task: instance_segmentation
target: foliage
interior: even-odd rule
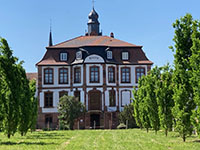
[[[124,123],[120,123],[117,127],[117,129],[126,129],[126,125]]]
[[[191,68],[191,72],[192,76],[190,81],[193,89],[194,97],[194,101],[196,105],[196,109],[193,110],[193,115],[192,120],[193,124],[196,129],[197,133],[200,135],[200,100],[200,22],[198,21],[194,21],[193,24],[192,31],[193,29],[192,38],[192,46],[191,48],[192,54],[190,58]]]
[[[127,105],[125,106],[123,111],[121,113],[120,111],[119,119],[120,123],[126,124],[127,120],[128,122],[128,128],[133,128],[137,127],[135,120],[133,116],[133,113],[134,109],[132,108],[134,108],[132,104]]]
[[[134,89],[133,93],[135,93],[133,94],[138,96],[135,96],[133,100],[134,110],[135,110],[133,115],[135,116],[136,122],[138,126],[145,128],[148,133],[149,128],[151,128],[150,119],[148,113],[148,107],[146,99],[147,93],[145,86],[146,84],[145,76],[144,76],[139,79],[138,88],[138,90]]]
[[[172,111],[171,111],[174,105],[173,97],[173,93],[172,80],[173,71],[170,67],[168,63],[166,66],[162,67],[162,72],[160,76],[160,79],[157,80],[156,85],[156,96],[158,107],[158,113],[160,121],[160,123],[161,127],[165,129],[165,134],[167,137],[168,131],[172,129],[173,122],[173,118]]]
[[[18,63],[18,59],[12,55],[12,51],[9,47],[8,43],[5,39],[1,38],[0,41],[0,81],[1,79],[0,86],[0,120],[0,127],[8,137],[9,139],[11,135],[14,135],[17,130],[22,134],[20,135],[25,135],[30,127],[30,123],[32,120],[33,110],[32,108],[33,104],[31,100],[33,98],[29,87],[29,82],[26,77],[26,73],[22,66],[23,61]],[[37,113],[37,110],[34,110],[34,113]]]
[[[156,99],[156,94],[155,90],[157,89],[156,84],[159,79],[160,81],[160,67],[159,69],[156,65],[149,73],[149,74],[144,77],[145,81],[145,84],[143,85],[146,91],[146,96],[144,100],[145,100],[146,105],[148,112],[149,119],[151,124],[151,126],[155,131],[156,134],[160,127],[160,122],[158,112],[158,105]]]
[[[187,15],[181,18],[174,23],[173,26],[175,29],[175,34],[174,38],[175,46],[176,47],[172,49],[175,51],[174,59],[175,57],[174,63],[175,71],[174,69],[173,80],[173,90],[174,94],[173,97],[175,105],[173,109],[173,114],[175,118],[175,125],[176,129],[180,134],[180,135],[183,139],[183,141],[185,141],[187,135],[191,135],[192,131],[191,125],[192,127],[191,121],[192,111],[195,107],[193,99],[193,92],[192,87],[190,83],[191,73],[190,74],[191,68],[189,60],[191,56],[192,53],[191,48],[193,43],[192,42],[192,36],[193,28],[192,30],[193,22],[192,15],[188,14]]]
[[[85,111],[85,106],[80,102],[79,101],[77,98],[70,96],[63,95],[65,96],[61,97],[58,105],[59,119],[60,125],[61,123],[63,127],[64,126],[71,128],[69,129],[73,129],[74,121],[74,120],[82,115]]]

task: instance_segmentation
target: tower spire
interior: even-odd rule
[[[52,46],[53,45],[52,38],[52,34],[51,29],[52,31],[51,19],[50,20],[50,28],[49,41],[49,46]]]

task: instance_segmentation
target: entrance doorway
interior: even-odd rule
[[[91,114],[90,117],[90,127],[94,128],[94,124],[95,126],[95,128],[99,128],[100,126],[100,115],[98,114]]]

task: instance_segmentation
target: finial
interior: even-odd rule
[[[49,46],[52,46],[53,45],[52,36],[52,32],[51,34],[52,28],[52,22],[50,18],[50,28],[49,41]]]
[[[94,10],[94,6],[95,0],[92,0],[92,5]]]

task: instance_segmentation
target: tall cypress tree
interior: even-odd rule
[[[190,83],[191,74],[190,71],[191,69],[189,59],[192,53],[191,49],[192,45],[192,36],[191,36],[193,31],[192,28],[193,20],[191,15],[187,13],[187,15],[181,18],[174,23],[173,26],[175,29],[175,37],[174,35],[175,48],[173,49],[175,52],[174,59],[175,57],[174,63],[175,71],[174,69],[173,80],[174,86],[173,90],[174,94],[173,97],[175,104],[174,108],[173,109],[173,114],[175,118],[176,125],[176,129],[179,133],[183,140],[184,141],[186,140],[186,136],[191,134],[192,131],[190,118],[191,120],[192,111],[195,107],[193,99],[192,87]]]

